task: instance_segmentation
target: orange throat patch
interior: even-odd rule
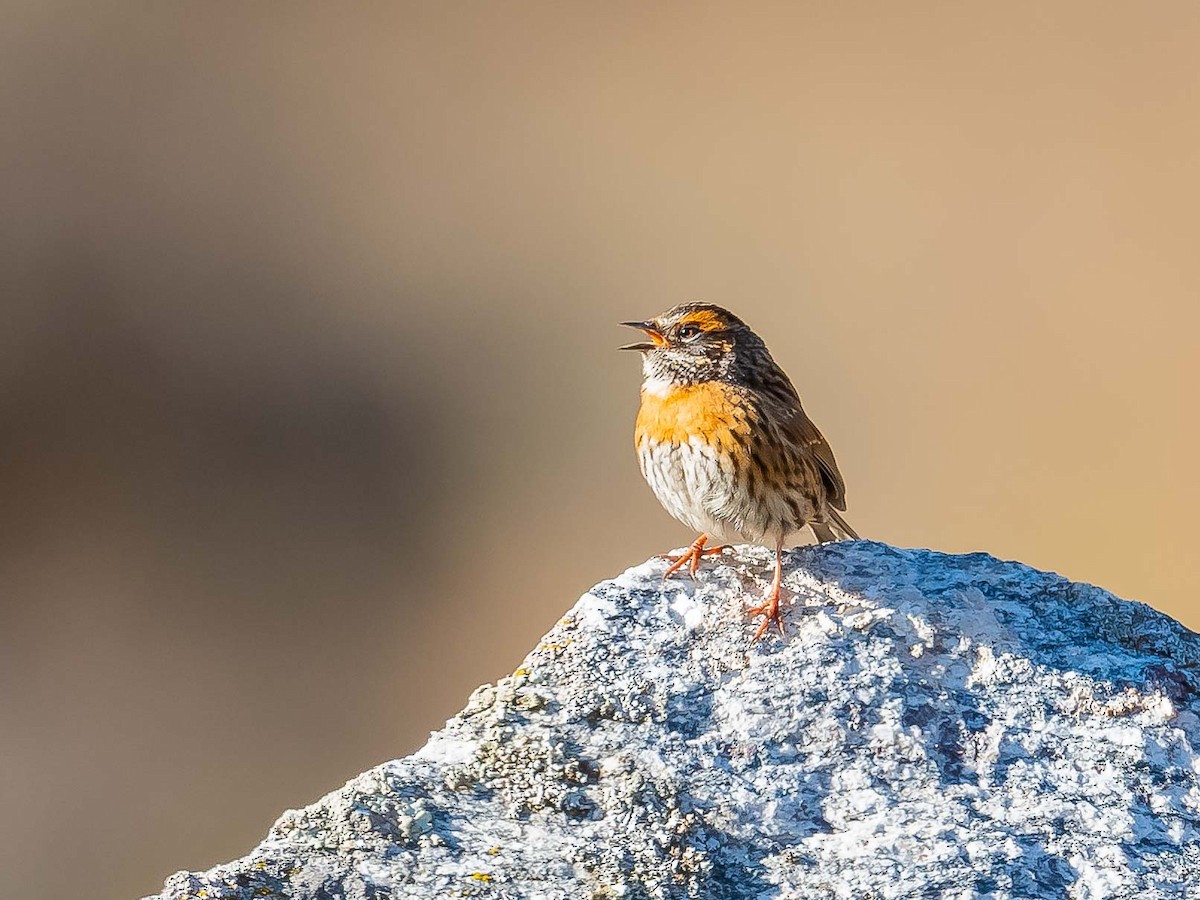
[[[745,443],[751,427],[751,413],[741,401],[737,389],[719,382],[707,382],[693,385],[673,386],[664,394],[643,390],[635,433],[635,445],[640,446],[646,441],[671,444],[686,444],[693,438],[701,439],[719,452],[738,454]]]

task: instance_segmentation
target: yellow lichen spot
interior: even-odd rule
[[[254,864],[253,868],[259,871],[263,871],[267,868],[267,864],[263,861],[259,861]]]
[[[522,667],[517,669],[513,673],[513,677],[529,676],[530,670],[526,668]]]
[[[490,848],[487,852],[490,855],[496,855],[500,852],[501,848],[499,846],[495,846]]]
[[[493,880],[490,874],[480,872],[476,872],[471,875],[471,879],[485,883],[489,883]]]

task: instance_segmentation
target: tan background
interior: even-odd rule
[[[637,361],[612,350],[628,337],[613,324],[695,297],[726,303],[764,334],[833,444],[849,483],[850,519],[865,535],[903,545],[992,552],[1101,584],[1200,626],[1194,520],[1200,186],[1200,7],[1193,3],[385,4],[55,4],[9,5],[0,35],[3,320],[0,345],[0,896],[127,897],[151,891],[174,869],[205,867],[248,849],[282,809],[308,802],[368,766],[411,750],[482,682],[503,675],[590,583],[691,537],[661,512],[637,475],[630,436],[636,403]]]

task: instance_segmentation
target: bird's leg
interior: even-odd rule
[[[703,556],[719,553],[723,550],[723,546],[704,549],[708,539],[708,535],[704,533],[697,538],[684,553],[676,557],[669,555],[665,557],[673,563],[663,575],[664,580],[683,566],[690,563],[690,571],[693,576],[697,573],[700,561]]]
[[[746,612],[751,616],[765,614],[765,618],[757,630],[753,638],[752,643],[760,639],[774,621],[778,628],[781,636],[785,636],[782,617],[779,608],[781,589],[782,561],[782,541],[778,541],[776,548],[776,557],[773,581],[763,604],[751,608]]]

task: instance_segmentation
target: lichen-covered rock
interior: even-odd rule
[[[796,549],[787,557],[788,635],[752,643],[742,608],[762,595],[771,557],[757,548],[737,548],[709,561],[697,578],[660,579],[666,564],[656,559],[592,589],[509,677],[476,690],[465,708],[413,756],[381,765],[304,810],[287,812],[250,856],[202,874],[179,873],[168,880],[162,898],[574,898],[1041,898],[1200,898],[1200,637],[1144,605],[987,555],[950,556],[859,541]]]

